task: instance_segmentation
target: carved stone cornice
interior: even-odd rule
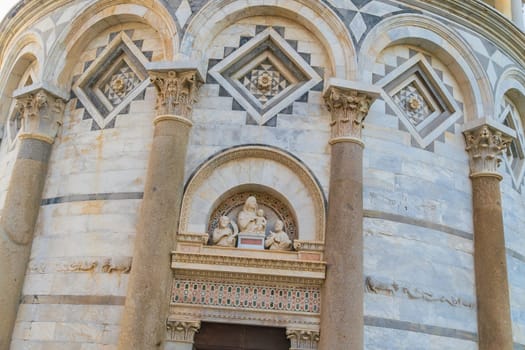
[[[16,108],[21,116],[22,122],[21,132],[19,136],[21,139],[28,138],[38,139],[52,144],[54,141],[62,122],[65,106],[65,100],[51,92],[43,88],[35,88],[37,89],[27,90],[20,94],[15,95],[16,101]]]
[[[501,155],[512,141],[512,135],[511,131],[507,131],[504,126],[498,126],[487,124],[481,124],[464,131],[466,145],[466,150],[469,154],[470,174],[471,177],[488,176],[498,177],[501,181],[502,178],[497,169],[501,162]]]
[[[168,319],[166,325],[168,336],[168,340],[170,341],[182,343],[188,343],[193,344],[195,335],[199,330],[201,326],[201,321],[183,321]]]
[[[318,330],[297,329],[293,328],[288,328],[286,331],[287,338],[290,340],[291,346],[290,350],[315,350],[318,348],[318,344],[320,337]]]
[[[331,114],[331,138],[330,143],[333,144],[339,142],[353,142],[364,146],[362,139],[362,130],[364,126],[363,122],[368,114],[371,105],[379,95],[378,89],[368,86],[362,86],[356,83],[337,79],[330,79],[329,86],[324,93],[324,97],[326,105]]]
[[[203,82],[197,69],[172,69],[170,70],[149,70],[150,80],[155,87],[157,92],[157,99],[156,106],[157,116],[160,118],[168,116],[175,116],[191,122],[191,113],[193,108],[193,104],[197,101],[198,91]]]

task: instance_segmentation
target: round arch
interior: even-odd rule
[[[207,62],[203,49],[208,47],[213,38],[229,25],[244,18],[263,15],[284,17],[295,21],[310,30],[324,46],[328,54],[335,77],[345,79],[354,80],[357,74],[357,55],[350,34],[341,19],[328,7],[320,1],[314,0],[265,1],[261,0],[250,1],[246,0],[217,0],[210,2],[196,14],[190,22],[181,42],[181,54],[194,61],[198,61],[201,68],[206,68]]]
[[[269,146],[242,146],[226,150],[212,157],[203,164],[199,168],[187,182],[181,208],[181,217],[179,227],[179,233],[203,233],[207,231],[208,218],[217,202],[227,193],[240,186],[255,186],[259,188],[269,188],[278,193],[291,207],[296,216],[300,240],[324,241],[326,207],[323,193],[311,171],[301,162],[284,151]]]
[[[91,41],[95,36],[106,29],[127,23],[137,22],[150,26],[158,32],[163,44],[162,50],[164,54],[163,59],[168,61],[173,59],[178,49],[179,41],[177,26],[170,13],[159,0],[147,1],[132,0],[125,4],[115,0],[107,0],[98,2],[82,10],[80,15],[73,20],[71,26],[58,37],[55,45],[48,56],[54,61],[46,66],[43,76],[56,83],[60,87],[68,89],[70,84],[71,72],[76,62],[76,56],[86,43]]]
[[[520,111],[525,111],[525,73],[517,68],[515,67],[511,67],[503,72],[495,89],[495,95],[496,115],[499,111],[498,107],[502,106],[505,95],[509,95]],[[498,118],[497,114],[494,118]]]
[[[401,14],[389,18],[380,23],[368,34],[363,43],[358,57],[360,77],[364,82],[372,82],[372,71],[377,56],[387,47],[403,44],[418,46],[433,54],[445,64],[455,76],[459,85],[463,87],[462,91],[465,97],[466,121],[492,115],[494,111],[494,100],[490,83],[486,73],[479,62],[470,50],[468,45],[458,34],[437,21],[421,15],[409,14]]]

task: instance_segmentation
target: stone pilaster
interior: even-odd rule
[[[287,337],[290,341],[291,346],[289,350],[317,350],[320,337],[319,336],[319,331],[317,330],[298,329],[294,328],[288,328],[286,332]]]
[[[15,321],[27,266],[29,260],[36,221],[38,216],[51,148],[62,120],[64,109],[64,100],[43,88],[28,89],[22,94],[16,96],[18,109],[22,120],[22,126],[19,136],[20,147],[13,169],[0,222],[0,286],[2,290],[0,296],[0,350],[8,349]]]
[[[325,254],[327,265],[326,281],[323,286],[322,295],[320,345],[320,349],[342,349],[363,350],[364,319],[363,310],[364,289],[363,280],[363,150],[364,144],[361,138],[363,122],[373,101],[380,94],[372,87],[363,87],[356,84],[332,80],[324,95],[327,106],[332,115],[331,164],[328,215],[325,243]]]
[[[500,187],[501,175],[496,171],[501,161],[501,155],[506,149],[512,139],[499,129],[486,123],[475,127],[464,132],[466,143],[466,149],[469,155],[473,197],[474,245],[474,255],[478,317],[479,350],[490,350],[494,349],[509,350],[513,349],[512,330],[507,272],[506,257]]]
[[[165,339],[165,324],[168,314],[170,289],[172,281],[172,274],[170,265],[171,253],[174,248],[174,239],[178,225],[183,191],[184,170],[189,134],[192,126],[191,117],[192,106],[195,101],[198,89],[202,81],[196,69],[162,69],[150,71],[151,80],[157,90],[157,115],[154,121],[154,134],[147,174],[143,200],[135,242],[135,246],[119,343],[119,350],[139,350],[162,349]]]
[[[523,8],[524,4],[522,0],[511,0],[512,2],[512,19],[516,26],[523,31],[525,30],[524,21],[524,13]]]
[[[168,337],[167,343],[165,347],[166,350],[193,350],[194,338],[195,334],[199,331],[201,325],[200,321],[187,321],[167,320],[167,329]]]

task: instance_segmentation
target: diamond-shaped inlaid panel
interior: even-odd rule
[[[523,181],[525,172],[525,139],[521,116],[518,109],[511,100],[506,98],[502,106],[503,110],[499,118],[499,121],[516,132],[517,137],[513,139],[506,152],[504,160],[510,175],[511,175],[514,187],[519,190]]]
[[[379,85],[383,87],[384,92],[383,97],[386,103],[399,118],[405,129],[409,131],[418,145],[424,148],[428,146],[456,122],[462,116],[462,110],[449,89],[443,83],[433,67],[428,63],[428,59],[421,54],[417,54],[389,72],[386,76],[378,81]]]
[[[128,33],[113,34],[109,44],[102,49],[95,60],[85,64],[85,70],[74,85],[73,90],[79,102],[85,109],[87,115],[94,120],[93,127],[104,128],[114,124],[114,120],[118,114],[123,112],[130,103],[145,90],[150,83],[145,66],[149,60],[137,45],[141,45],[142,41],[132,41]]]
[[[431,116],[434,111],[433,107],[425,99],[423,94],[414,81],[401,89],[391,98],[406,115],[411,124],[416,127],[426,119]]]
[[[305,60],[305,56],[299,54],[291,45],[295,43],[286,40],[271,26],[259,32],[254,38],[247,38],[238,49],[228,54],[226,58],[213,66],[209,71],[209,75],[225,89],[247,112],[258,124],[262,125],[321,82],[322,78],[314,68]]]
[[[253,69],[240,80],[245,88],[264,105],[266,103],[283,91],[291,84],[280,71],[277,70],[269,60],[266,60],[262,63]]]
[[[117,70],[111,75],[107,81],[102,84],[103,88],[102,90],[104,95],[113,106],[119,105],[141,82],[141,80],[138,75],[134,72],[130,66],[123,62]]]

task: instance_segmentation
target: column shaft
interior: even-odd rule
[[[362,145],[350,142],[341,142],[332,145],[330,186],[328,207],[327,236],[325,247],[327,266],[327,277],[324,285],[322,297],[323,298],[321,320],[321,349],[363,349],[363,333],[364,329],[363,300],[364,287],[363,282],[363,189],[362,185],[363,177],[362,161],[363,155]]]
[[[320,349],[363,350],[364,320],[363,243],[363,146],[361,135],[364,120],[374,99],[380,94],[376,91],[356,89],[353,83],[331,80],[332,84],[324,95],[326,103],[332,115],[331,125],[332,129],[331,148],[331,168],[329,188],[328,213],[325,242],[325,257],[327,264],[326,278],[322,290]]]
[[[502,13],[504,15],[510,19],[511,17],[512,19],[512,11],[511,0],[495,0],[494,4],[496,9]]]
[[[512,19],[516,26],[522,30],[525,30],[524,23],[524,13],[523,8],[524,4],[522,0],[512,0]]]
[[[466,148],[470,159],[470,172],[473,194],[474,254],[477,302],[479,350],[512,350],[513,346],[508,279],[507,274],[506,255],[500,186],[502,176],[496,171],[501,161],[501,155],[507,148],[512,139],[508,136],[515,132],[502,125],[494,125],[490,124],[479,124],[475,122],[474,126],[465,132]]]
[[[26,270],[30,255],[34,230],[40,207],[41,198],[47,172],[47,166],[51,148],[51,144],[44,141],[29,138],[21,140],[19,152],[12,173],[0,222],[0,285],[2,289],[0,296],[0,349],[5,350],[9,348],[10,341],[16,318]]]
[[[119,349],[140,350],[161,349],[166,336],[166,322],[169,306],[169,294],[172,282],[171,261],[171,252],[174,247],[174,237],[178,224],[183,191],[184,169],[190,126],[178,119],[164,118],[156,124],[146,180],[144,196],[135,244],[132,268],[130,276],[119,345]]]
[[[474,219],[474,252],[476,287],[478,306],[478,318],[479,346],[480,350],[491,350],[495,349],[506,350],[513,350],[512,330],[507,272],[505,243],[499,178],[492,176],[480,176],[472,178]]]

